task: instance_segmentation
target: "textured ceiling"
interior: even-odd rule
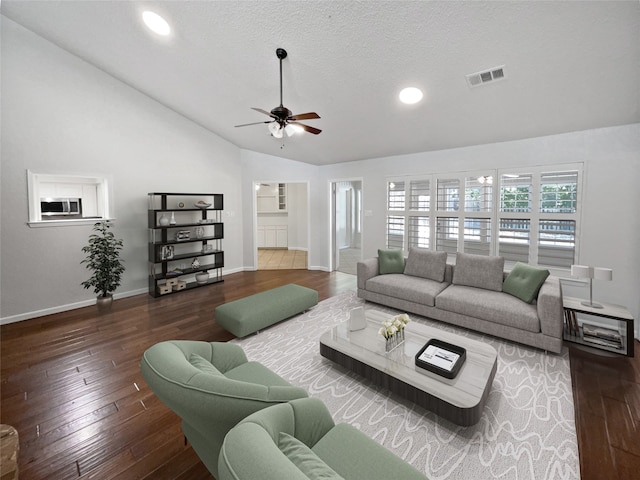
[[[640,122],[640,1],[566,2],[343,1],[142,1],[1,1],[2,14],[119,79],[242,148],[319,165],[402,154],[505,141],[594,128]],[[279,104],[277,47],[285,48],[290,55],[283,61],[284,105],[295,113],[315,111],[323,118],[304,122],[324,130],[320,135],[302,134],[281,141],[270,137],[264,124],[235,129],[233,125],[269,119],[249,107],[270,110]],[[174,29],[170,38],[159,38],[145,29],[139,17],[144,8],[164,15]],[[466,84],[465,75],[504,64],[507,79],[472,89]],[[397,94],[403,86],[417,86],[425,92],[424,101],[412,107],[398,103]]]

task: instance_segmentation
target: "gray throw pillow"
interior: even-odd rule
[[[404,273],[405,261],[403,255],[403,251],[399,249],[378,249],[379,275],[397,273]]]
[[[457,253],[452,282],[454,284],[474,287],[501,292],[503,285],[504,258],[497,256],[489,256],[461,253]]]
[[[425,248],[411,247],[409,253],[404,271],[404,274],[414,276],[430,279],[439,282],[443,282],[445,277],[447,253],[432,251]]]

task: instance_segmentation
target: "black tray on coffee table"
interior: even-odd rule
[[[465,361],[466,357],[466,349],[437,339],[430,339],[419,351],[415,357],[415,365],[449,379],[455,378]]]

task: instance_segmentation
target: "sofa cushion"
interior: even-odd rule
[[[443,282],[438,282],[424,278],[401,274],[390,274],[386,275],[380,275],[366,281],[366,289],[371,292],[385,295],[428,306],[434,306],[436,296],[446,288],[450,284]]]
[[[457,253],[452,282],[455,285],[460,285],[481,288],[501,292],[504,278],[503,274],[504,266],[504,258],[497,256],[489,256],[461,253]]]
[[[339,423],[314,445],[312,450],[338,473],[346,479],[352,480],[376,479],[427,480],[427,478],[408,463],[404,461],[389,450],[351,425],[344,423]]]
[[[404,270],[404,274],[414,276],[430,279],[439,282],[444,281],[446,266],[447,253],[432,251],[425,248],[411,247],[409,253]]]
[[[309,447],[299,440],[292,436],[284,432],[280,432],[278,438],[278,447],[289,460],[294,464],[311,480],[343,480],[343,478],[313,452]]]
[[[215,375],[222,375],[222,373],[210,362],[198,354],[192,353],[190,356],[189,361],[192,365],[200,370],[205,373]]]
[[[404,273],[405,263],[402,250],[396,249],[378,249],[379,267],[379,275]]]
[[[507,293],[514,296],[527,303],[532,303],[537,297],[541,287],[550,273],[548,270],[538,268],[519,262],[518,262],[511,271],[505,280],[503,286],[503,292]]]
[[[540,332],[540,323],[535,305],[527,304],[512,296],[503,292],[497,292],[480,288],[457,285],[451,285],[436,297],[436,307],[447,311],[464,315],[536,333]]]

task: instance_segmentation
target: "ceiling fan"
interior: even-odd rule
[[[267,124],[272,136],[276,138],[283,138],[284,134],[290,136],[299,131],[306,131],[316,135],[322,132],[320,129],[307,125],[299,123],[299,120],[319,119],[320,117],[317,113],[313,112],[293,115],[291,111],[283,106],[282,97],[282,60],[287,57],[287,51],[281,48],[277,48],[276,54],[280,62],[280,105],[274,108],[269,112],[259,108],[252,107],[252,109],[264,114],[270,116],[273,120],[239,125],[235,127],[241,127],[259,124]]]

